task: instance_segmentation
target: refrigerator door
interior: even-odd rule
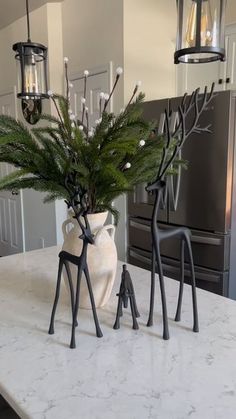
[[[183,149],[183,159],[188,160],[188,166],[187,170],[182,170],[179,188],[179,195],[177,205],[173,206],[172,202],[176,202],[171,195],[171,190],[169,190],[170,196],[170,208],[168,220],[170,224],[187,226],[191,228],[213,232],[227,233],[230,229],[231,204],[233,165],[234,139],[235,99],[233,93],[229,91],[219,92],[207,109],[200,118],[199,125],[203,127],[211,124],[211,133],[193,134],[187,141]],[[180,98],[175,98],[172,102],[173,109],[177,109]]]

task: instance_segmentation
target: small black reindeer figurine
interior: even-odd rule
[[[133,323],[133,329],[139,329],[139,327],[136,318],[141,316],[140,315],[138,311],[136,301],[133,284],[129,273],[127,269],[127,267],[124,263],[123,267],[123,271],[121,277],[121,283],[119,293],[117,294],[118,298],[118,303],[117,310],[116,319],[115,323],[113,327],[115,329],[119,329],[120,327],[120,317],[123,315],[122,304],[124,308],[128,308],[128,300],[130,300],[130,306],[132,315]]]
[[[70,290],[72,314],[72,327],[70,348],[76,348],[75,337],[75,329],[77,325],[77,318],[79,306],[80,288],[82,274],[83,272],[86,280],[91,303],[97,337],[102,337],[103,335],[99,323],[97,315],[93,292],[87,262],[87,249],[89,244],[94,244],[93,234],[92,234],[88,220],[87,214],[88,210],[84,200],[84,195],[80,201],[81,208],[75,217],[78,222],[82,232],[82,235],[78,238],[82,239],[83,243],[82,251],[80,256],[73,255],[65,251],[61,251],[59,254],[59,263],[58,274],[55,298],[52,311],[49,329],[49,334],[54,334],[54,323],[55,315],[60,293],[61,279],[63,266],[65,266],[67,274]],[[77,266],[77,280],[76,291],[75,293],[69,265],[69,262]],[[73,202],[67,206],[74,205]],[[84,222],[80,221],[82,216]]]

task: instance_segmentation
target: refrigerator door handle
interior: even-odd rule
[[[217,246],[222,245],[222,239],[220,238],[209,237],[197,236],[192,235],[191,238],[191,242],[203,244],[207,244]]]
[[[182,164],[178,165],[178,171],[176,175],[173,175],[169,177],[168,187],[169,203],[170,207],[170,211],[176,211],[178,206],[179,197],[181,181],[181,176],[182,168],[181,170],[181,165]],[[181,149],[178,154],[178,157],[181,161],[182,157],[182,154]]]
[[[218,246],[222,245],[222,238],[211,237],[196,235],[193,234],[191,237],[191,242],[194,243],[205,244],[207,245]],[[130,220],[129,224],[131,228],[132,227],[138,229],[136,230],[141,230],[147,232],[151,232],[151,228],[150,225],[144,224],[141,222]]]
[[[195,275],[196,273],[196,280],[200,280],[206,282],[215,283],[219,283],[221,279],[221,276],[216,272],[211,272],[210,270],[206,270],[206,272],[201,272],[197,270],[196,269]],[[138,261],[143,262],[148,265],[150,266],[151,264],[151,254],[150,257],[142,255],[130,248],[129,255],[134,258]],[[163,265],[163,269],[167,271],[166,275],[168,275],[168,273],[174,273],[179,272],[179,267],[167,262],[167,264],[164,260]],[[190,272],[188,264],[185,264],[185,277],[191,277],[191,272]]]
[[[151,232],[151,227],[148,225],[147,225],[133,221],[132,219],[129,224],[131,228],[132,227],[133,227],[139,230],[145,231],[147,232]]]
[[[136,252],[132,250],[130,250],[130,256],[133,257],[139,261],[147,263],[149,265],[151,265],[151,260],[149,258],[139,254]]]

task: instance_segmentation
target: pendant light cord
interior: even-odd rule
[[[26,6],[27,22],[27,30],[28,38],[28,42],[31,42],[30,32],[30,28],[29,13],[29,5],[28,0],[26,0]]]

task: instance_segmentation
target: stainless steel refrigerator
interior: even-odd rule
[[[211,133],[194,134],[185,145],[181,157],[188,162],[187,170],[181,168],[175,176],[169,178],[167,187],[163,197],[162,208],[159,212],[159,225],[163,228],[180,225],[189,227],[192,232],[192,243],[197,285],[202,288],[236,300],[236,169],[235,146],[235,132],[236,110],[235,104],[236,92],[226,91],[219,92],[202,116],[199,122],[203,127],[211,124]],[[128,222],[129,236],[128,259],[131,264],[150,269],[151,263],[151,243],[150,222],[152,211],[153,198],[145,192],[145,185],[139,185],[134,192],[129,194],[128,203]],[[178,280],[179,274],[179,246],[176,239],[164,242],[161,251],[165,275]],[[162,124],[164,111],[167,106],[167,99],[144,102],[144,116],[146,120],[155,120],[159,130]],[[173,110],[177,109],[180,98],[175,98],[171,100]],[[189,277],[188,267],[186,263],[186,282]]]

